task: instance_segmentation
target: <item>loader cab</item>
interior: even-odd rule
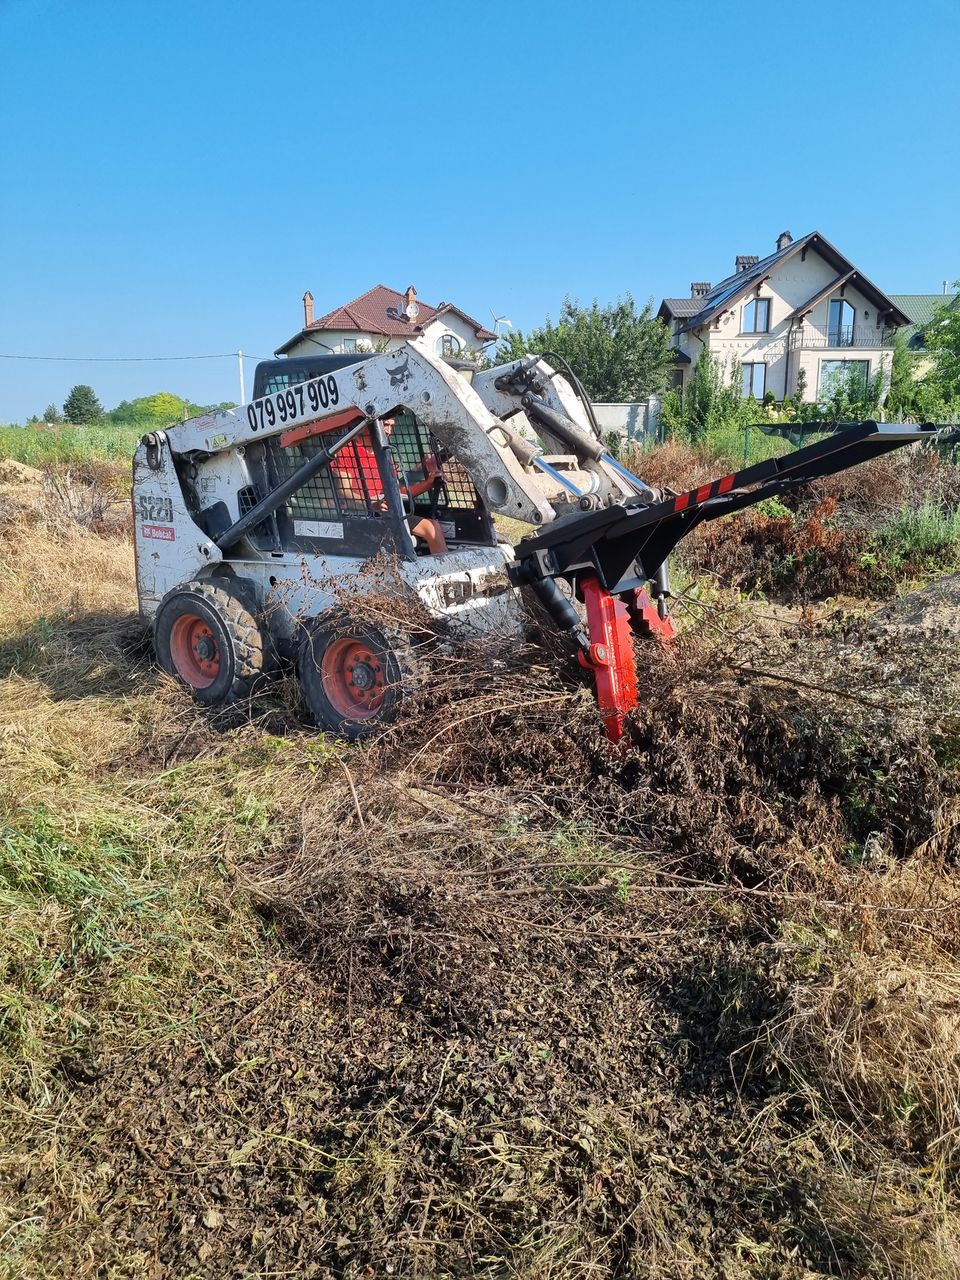
[[[390,439],[379,429],[344,447],[337,470],[325,469],[306,483],[271,518],[256,529],[251,538],[259,550],[369,558],[385,548],[405,558],[426,555],[426,548],[408,532],[418,517],[428,517],[440,523],[450,551],[496,545],[496,534],[490,515],[466,471],[410,410],[398,405]],[[248,460],[262,471],[256,489],[265,493],[291,476],[307,459],[316,455],[330,439],[325,433],[290,443],[283,435],[267,438],[257,446],[258,464],[248,451]],[[310,357],[264,362],[257,366],[254,384],[255,399],[370,357],[320,354]],[[426,454],[433,453],[441,463],[443,486],[412,498],[401,492],[401,485],[422,479]],[[337,477],[345,473],[355,478],[349,493]]]
[[[318,350],[317,355],[313,356],[289,358],[259,362],[255,369],[252,399],[258,399],[264,396],[313,379],[371,358],[373,353],[349,354],[324,353]]]

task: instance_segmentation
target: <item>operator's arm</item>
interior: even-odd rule
[[[411,497],[415,498],[433,487],[441,476],[440,467],[434,454],[429,453],[424,456],[423,462],[425,474],[425,478],[412,484],[401,484],[401,490]]]

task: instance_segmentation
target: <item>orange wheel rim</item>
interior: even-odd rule
[[[351,638],[335,639],[326,649],[321,657],[320,671],[324,693],[339,716],[353,720],[369,719],[375,717],[382,707],[387,686],[383,669],[383,659],[365,643]]]
[[[170,647],[173,664],[179,676],[188,684],[195,688],[205,688],[213,684],[221,670],[221,656],[215,635],[207,622],[197,615],[183,615],[174,622],[170,637]]]

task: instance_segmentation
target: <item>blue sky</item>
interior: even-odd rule
[[[935,292],[960,275],[960,102],[956,90],[960,5],[954,0],[763,4],[748,0],[677,5],[518,0],[510,4],[258,2],[0,0],[0,255],[0,355],[99,357],[180,356],[236,351],[265,357],[301,327],[303,291],[313,291],[318,315],[381,282],[402,290],[412,282],[427,303],[449,300],[487,322],[492,308],[525,329],[555,314],[565,294],[584,301],[685,294],[692,279],[716,280],[731,271],[736,253],[770,253],[779,232],[819,229],[887,292]],[[238,397],[236,359],[156,363],[64,363],[0,359],[0,421],[22,421],[84,381],[106,406],[164,389],[207,403]]]

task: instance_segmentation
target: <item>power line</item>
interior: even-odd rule
[[[82,363],[99,362],[159,362],[201,360],[228,358],[236,359],[239,353],[234,351],[227,353],[218,353],[209,355],[134,357],[74,357],[21,355],[0,353],[0,359],[51,362],[78,362]],[[242,359],[260,360],[269,358],[243,353]]]

